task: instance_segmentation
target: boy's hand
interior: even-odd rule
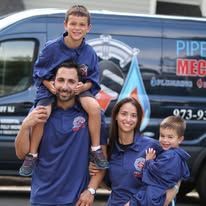
[[[156,151],[152,148],[148,148],[150,149],[146,150],[146,160],[152,160],[156,158]]]
[[[78,95],[84,91],[85,91],[84,84],[85,83],[79,82],[78,83],[75,89],[74,90],[75,94]]]
[[[54,86],[54,81],[44,80],[43,83],[46,88],[53,94],[55,95],[56,93],[56,88]]]

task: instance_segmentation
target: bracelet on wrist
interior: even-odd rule
[[[176,191],[177,194],[179,191],[179,186],[175,185],[174,188]]]

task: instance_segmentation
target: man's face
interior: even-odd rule
[[[72,68],[69,69],[64,67],[62,67],[58,69],[55,79],[54,83],[56,90],[57,101],[62,102],[67,102],[73,99],[74,99],[75,96],[74,89],[77,85],[79,81],[77,72],[75,68],[74,69]]]

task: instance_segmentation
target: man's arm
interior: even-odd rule
[[[96,190],[99,186],[103,179],[106,171],[104,170],[99,170],[99,172],[92,176],[91,177],[90,181],[88,185],[88,188],[82,192],[78,201],[76,205],[77,206],[91,206],[93,205],[94,197],[94,195],[87,189],[89,188],[93,190],[93,188],[96,192]],[[106,156],[106,145],[101,145],[103,151],[105,156]]]
[[[38,106],[38,107],[32,110],[23,121],[20,129],[16,137],[15,142],[15,146],[16,154],[19,159],[24,159],[25,155],[29,153],[30,145],[30,136],[31,128],[35,125],[39,123],[46,122],[47,114],[46,108],[42,106]]]

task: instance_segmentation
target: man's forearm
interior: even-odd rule
[[[90,181],[88,185],[88,187],[94,188],[96,190],[99,186],[101,184],[106,172],[106,170],[99,170],[99,172],[92,176],[91,177]],[[105,145],[101,145],[103,152],[105,156],[106,158],[107,156],[107,146]]]
[[[30,142],[29,136],[30,134],[30,128],[25,125],[24,124],[23,122],[22,125],[16,137],[15,142],[15,146],[16,154],[19,159],[24,159],[25,155],[29,152]]]
[[[88,185],[88,188],[92,188],[96,190],[99,186],[103,179],[105,174],[105,170],[101,170],[100,172],[96,173],[96,175],[92,176],[91,177],[90,181]]]

